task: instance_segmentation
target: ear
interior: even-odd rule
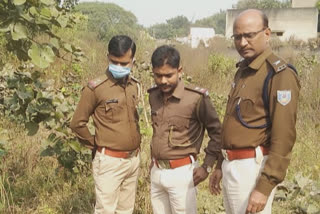
[[[182,76],[183,70],[182,66],[179,66],[178,71],[179,78],[183,77]]]
[[[269,41],[271,36],[271,29],[268,27],[265,31],[265,35],[267,39],[267,41]]]
[[[132,60],[132,64],[135,64],[136,63],[136,59],[134,57]]]

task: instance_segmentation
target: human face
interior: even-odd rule
[[[123,56],[117,57],[113,55],[109,54],[108,55],[109,64],[112,64],[124,67],[128,67],[132,68],[133,67],[134,59],[132,57],[132,52],[130,48]]]
[[[237,50],[240,55],[244,58],[250,61],[254,60],[258,56],[269,47],[268,42],[271,34],[270,29],[263,26],[263,22],[262,17],[258,14],[251,13],[247,13],[237,18],[234,25],[233,34],[234,43]]]
[[[169,65],[167,64],[163,65],[164,66],[153,68],[153,70],[154,78],[155,82],[162,92],[167,95],[171,95],[176,87],[177,87],[182,71],[182,67],[181,66],[178,68],[173,68]]]

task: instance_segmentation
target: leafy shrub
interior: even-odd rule
[[[210,72],[213,74],[217,74],[221,77],[226,76],[234,69],[235,65],[235,60],[224,55],[219,53],[214,53],[209,56],[208,65],[209,72]]]

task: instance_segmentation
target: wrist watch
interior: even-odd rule
[[[212,171],[212,167],[211,167],[206,164],[202,164],[201,168],[202,166],[206,171],[208,174]]]

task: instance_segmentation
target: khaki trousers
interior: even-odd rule
[[[127,159],[111,157],[99,152],[97,152],[95,157],[93,161],[93,175],[95,183],[96,201],[95,210],[94,214],[132,214],[134,207],[136,190],[137,186],[137,179],[139,171],[140,157],[139,155]]]
[[[224,206],[227,214],[245,214],[248,203],[249,197],[252,191],[255,187],[257,179],[260,175],[268,156],[263,156],[261,151],[259,147],[257,147],[258,150],[256,158],[252,158],[237,160],[227,161],[229,160],[224,160],[222,164],[222,170],[223,176],[222,180],[223,190],[223,194]],[[259,212],[259,214],[271,214],[272,204],[276,188],[274,188],[269,197],[266,205],[263,211]]]
[[[160,169],[154,164],[151,170],[151,201],[154,214],[197,214],[196,197],[196,188],[193,182],[193,169],[198,166],[198,162],[194,162],[194,163],[173,169]]]

